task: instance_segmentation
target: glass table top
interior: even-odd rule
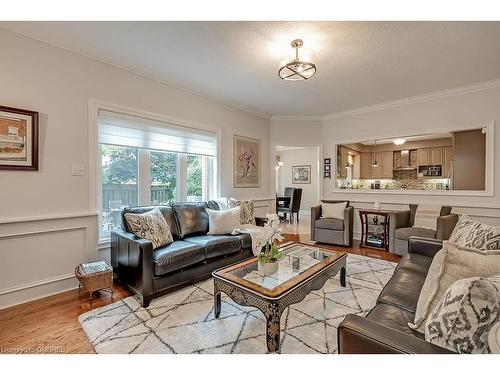
[[[344,252],[324,249],[318,247],[300,243],[294,243],[282,247],[282,256],[278,263],[278,270],[274,273],[269,275],[265,275],[259,270],[257,258],[250,261],[245,261],[240,263],[215,272],[215,275],[219,276],[266,295],[274,295],[284,291],[294,286],[313,274],[346,255]]]

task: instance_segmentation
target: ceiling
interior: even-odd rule
[[[116,65],[233,105],[272,115],[325,115],[399,99],[465,86],[474,83],[500,78],[500,22],[1,22],[0,26],[36,39]],[[290,82],[280,80],[277,75],[280,63],[290,59],[294,52],[290,46],[290,40],[301,37],[305,43],[300,57],[306,57],[316,64],[318,70],[316,75],[308,81]]]

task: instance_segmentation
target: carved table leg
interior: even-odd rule
[[[280,318],[281,312],[278,304],[274,303],[269,303],[268,310],[266,316],[267,323],[266,330],[266,338],[268,351],[272,353],[279,351],[280,341]]]
[[[215,318],[219,318],[221,310],[221,293],[218,289],[215,280],[214,281],[214,314]]]

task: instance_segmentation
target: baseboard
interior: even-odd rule
[[[78,280],[73,275],[73,277],[52,282],[44,284],[38,285],[4,294],[0,296],[0,309],[2,309],[28,302],[36,300],[78,288]]]

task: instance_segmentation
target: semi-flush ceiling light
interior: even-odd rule
[[[291,42],[292,48],[295,48],[296,55],[295,59],[288,63],[280,67],[278,74],[281,79],[286,80],[293,81],[297,81],[306,80],[313,76],[316,72],[316,68],[315,64],[308,62],[300,60],[298,54],[298,49],[303,45],[303,41],[300,39],[296,39]]]
[[[393,139],[393,143],[397,145],[401,145],[405,143],[406,141],[405,139],[399,138],[394,140]]]

